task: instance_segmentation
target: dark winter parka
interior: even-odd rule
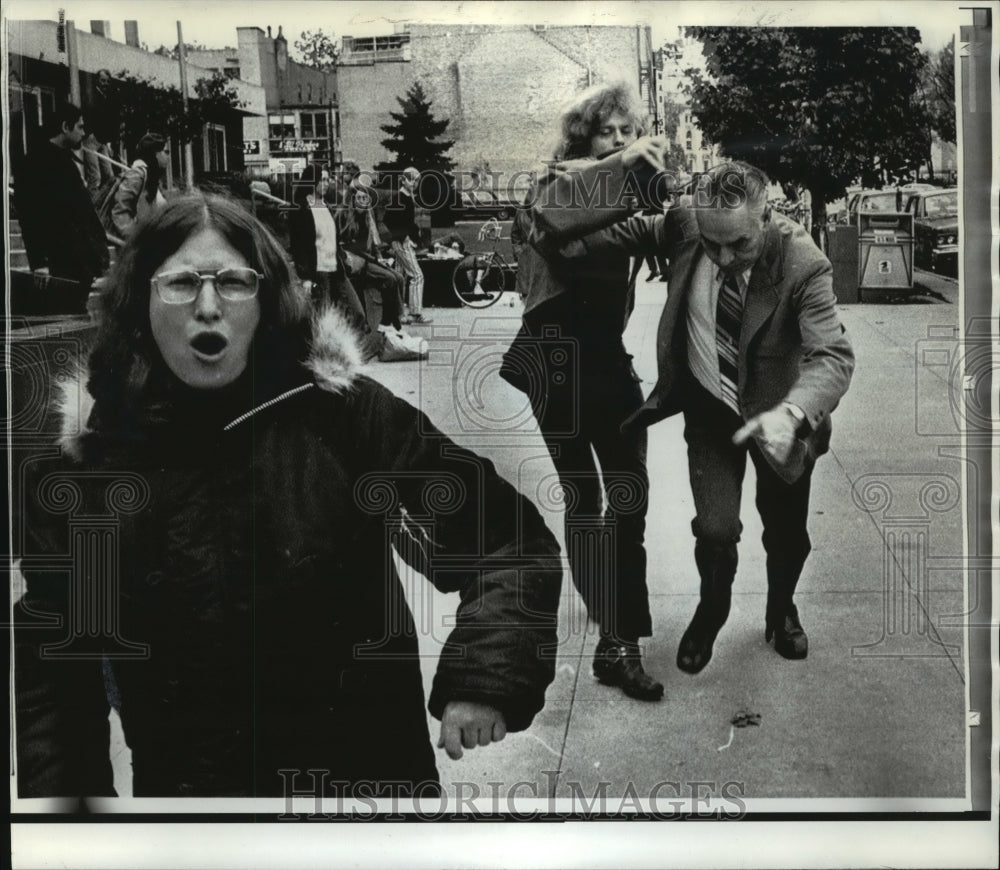
[[[108,752],[108,715],[99,654],[110,657],[121,694],[121,721],[133,757],[135,796],[279,796],[286,782],[278,771],[325,769],[328,793],[365,780],[413,784],[438,781],[424,706],[416,630],[389,547],[443,591],[459,591],[457,618],[441,656],[428,706],[439,719],[450,700],[479,701],[501,709],[511,730],[528,728],[554,675],[555,620],[561,575],[557,544],[534,507],[498,476],[491,463],[451,443],[423,414],[356,370],[359,353],[341,317],[330,313],[318,323],[308,372],[280,394],[240,410],[219,390],[200,403],[193,397],[156,431],[118,432],[103,429],[100,406],[76,415],[86,391],[66,392],[64,458],[37,463],[29,480],[23,567],[28,589],[16,608],[17,779],[21,796],[114,795]],[[98,601],[116,616],[113,637],[86,638],[81,625],[95,616],[70,601]],[[441,632],[448,618],[438,612],[419,630]]]

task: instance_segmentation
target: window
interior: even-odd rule
[[[227,167],[226,154],[226,143],[225,128],[217,124],[210,123],[206,125],[204,139],[204,166],[206,171],[213,172],[225,171]]]
[[[238,66],[231,66],[225,68],[224,73],[228,79],[239,79],[241,76],[241,68]]]
[[[326,112],[302,112],[300,115],[301,127],[301,134],[302,138],[327,138],[328,134],[328,117]]]
[[[294,138],[296,134],[295,131],[295,116],[291,114],[283,115],[278,115],[274,114],[269,116],[269,137],[278,139],[283,138]]]

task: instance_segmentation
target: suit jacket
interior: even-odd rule
[[[854,366],[854,352],[837,315],[830,263],[800,226],[781,215],[772,213],[761,255],[752,269],[745,301],[740,343],[738,395],[744,420],[787,401],[803,409],[809,432],[803,433],[804,449],[792,458],[801,464],[804,455],[812,459],[828,450],[831,429],[830,416],[849,386]],[[687,298],[700,258],[704,255],[694,211],[680,206],[661,216],[632,218],[619,223],[624,210],[614,207],[628,182],[617,155],[554,180],[554,196],[537,201],[532,209],[536,224],[531,236],[532,243],[551,253],[555,247],[565,257],[589,256],[615,250],[640,255],[656,252],[669,259],[667,300],[660,318],[657,339],[658,381],[643,406],[623,424],[623,428],[650,425],[683,409],[685,385],[691,382],[687,362]],[[602,208],[583,211],[560,206],[575,192],[593,188],[599,173],[604,173],[609,198]]]

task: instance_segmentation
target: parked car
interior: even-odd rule
[[[957,272],[958,242],[958,190],[933,188],[910,195],[904,210],[914,215],[915,259],[916,265],[936,271]]]
[[[505,198],[501,198],[491,191],[483,190],[459,191],[459,205],[455,212],[455,220],[485,220],[491,217],[495,217],[499,220],[507,220],[513,217],[518,206],[516,202]]]
[[[934,186],[922,183],[913,183],[897,187],[886,188],[881,190],[867,189],[856,190],[848,195],[846,211],[841,211],[837,216],[837,223],[856,224],[858,213],[891,212],[903,212],[908,198],[921,192],[937,190]]]

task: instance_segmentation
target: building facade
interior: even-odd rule
[[[686,81],[685,70],[702,64],[701,43],[693,38],[683,36],[674,41],[666,43],[659,51],[660,61],[659,77],[660,85],[659,94],[661,117],[676,116],[676,131],[671,140],[682,149],[687,163],[684,168],[691,173],[703,172],[720,161],[718,150],[705,138],[692,115],[687,97],[682,90]]]
[[[121,43],[108,38],[106,22],[91,22],[93,33],[77,29],[69,22],[8,20],[7,24],[10,163],[14,167],[36,140],[51,135],[50,121],[58,103],[77,100],[84,111],[84,121],[93,99],[98,73],[104,69],[114,78],[129,74],[158,86],[181,88],[179,61],[140,48],[136,23],[129,22],[125,30],[130,43]],[[207,123],[192,145],[193,170],[195,178],[241,171],[244,167],[243,119],[248,118],[266,119],[264,88],[234,77],[232,81],[241,107],[221,112]],[[197,101],[197,81],[212,77],[213,71],[189,62],[187,69],[187,97]],[[168,183],[182,178],[180,143],[175,142],[172,151],[173,164],[168,171]]]
[[[195,63],[263,87],[266,110],[264,116],[246,117],[244,124],[245,162],[252,174],[261,175],[301,171],[309,161],[338,165],[341,161],[336,71],[323,72],[289,58],[287,41],[279,25],[277,36],[273,36],[269,26],[266,32],[257,27],[237,27],[237,48],[190,52],[189,59]]]
[[[445,136],[455,142],[449,155],[459,170],[488,169],[505,179],[534,170],[554,152],[556,119],[571,97],[594,83],[625,81],[641,94],[654,121],[658,110],[657,87],[649,28],[624,26],[462,25],[417,24],[400,27],[395,35],[361,40],[345,36],[338,71],[344,157],[365,167],[392,157],[380,143],[387,135],[379,128],[390,122],[389,111],[400,111],[397,101],[417,79],[422,83],[435,117],[451,121]]]

